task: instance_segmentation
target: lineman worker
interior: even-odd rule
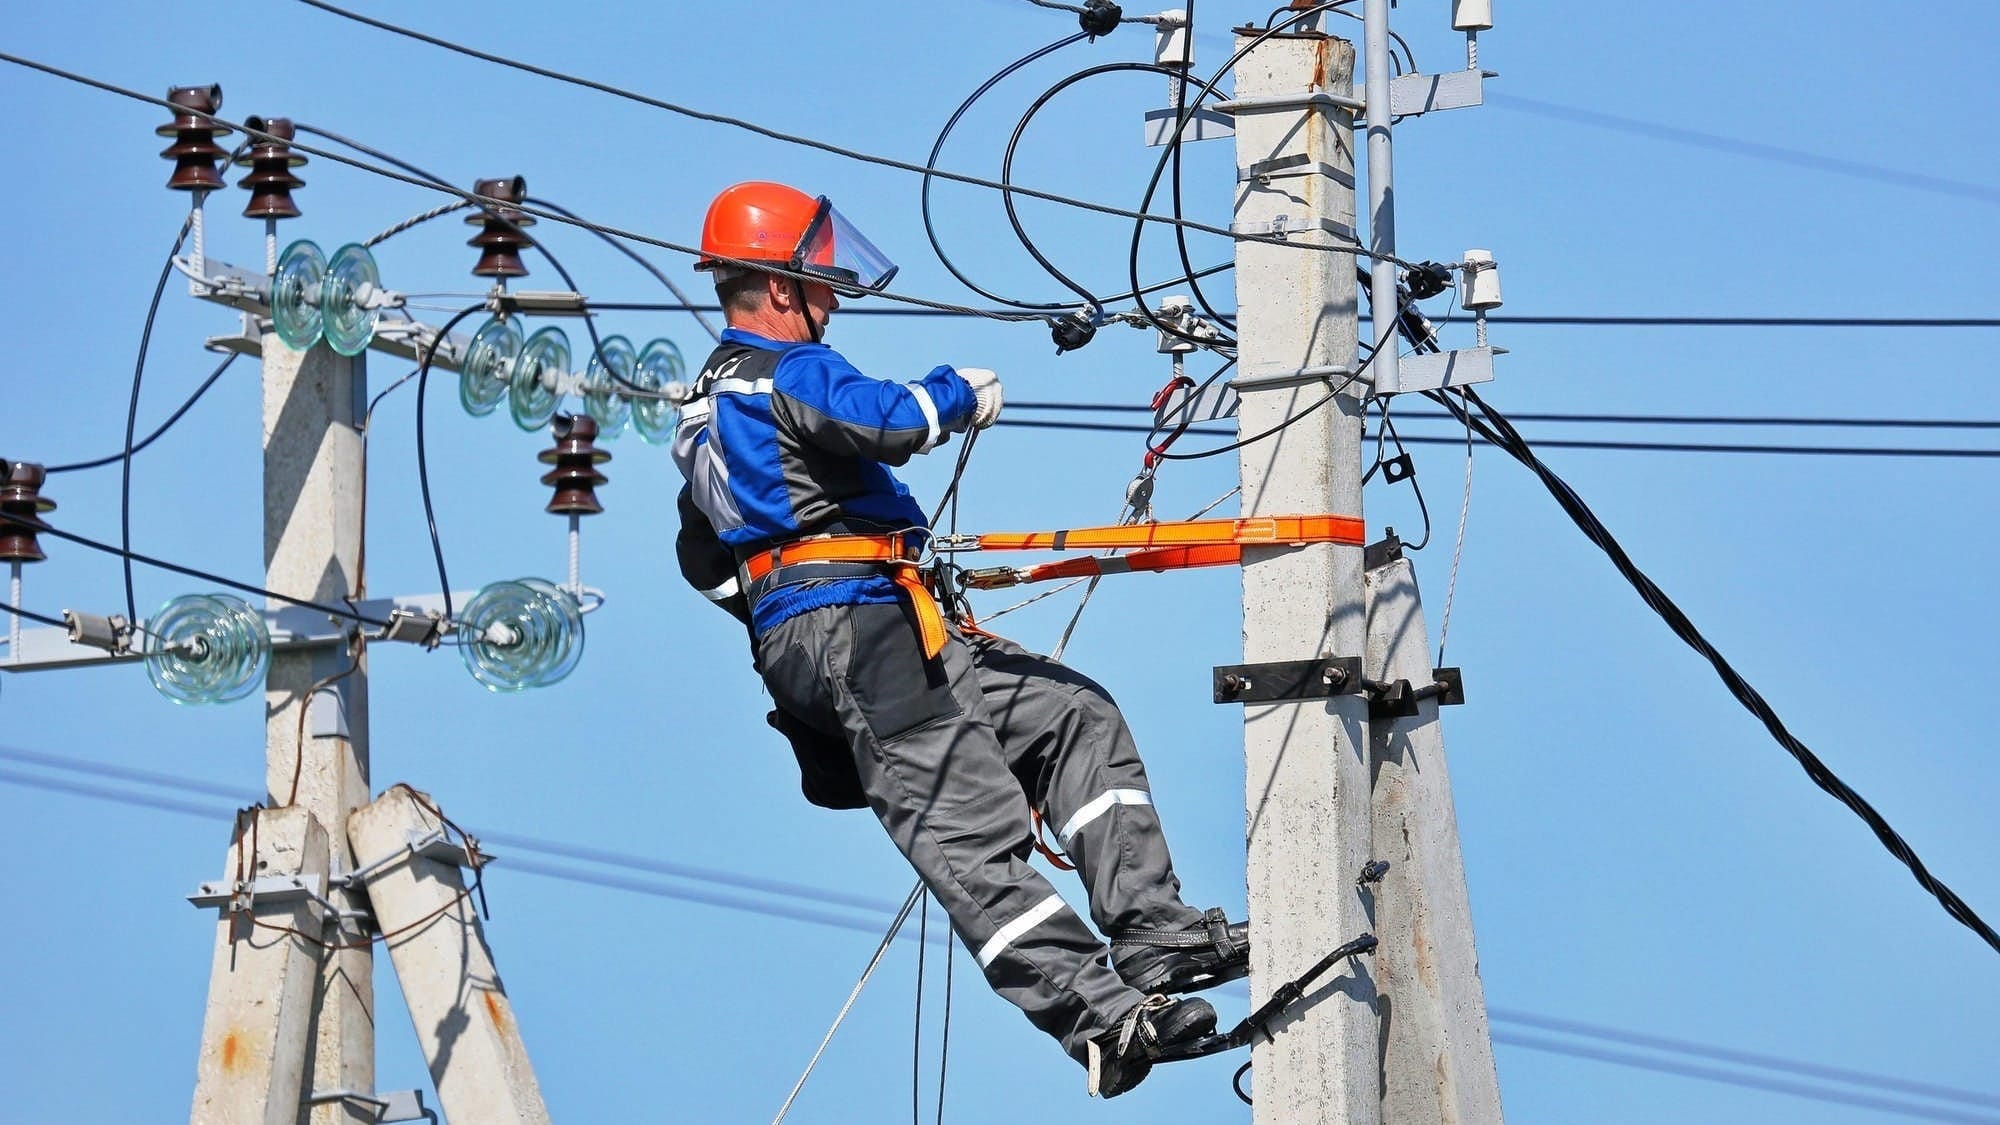
[[[690,390],[672,450],[689,487],[682,492],[679,554],[688,580],[750,625],[756,663],[777,708],[770,721],[793,742],[808,798],[825,805],[871,808],[942,906],[994,989],[1089,1068],[1089,1092],[1110,1098],[1142,1081],[1160,1054],[1213,1033],[1216,1015],[1207,1001],[1173,995],[1241,976],[1247,965],[1247,926],[1183,903],[1138,754],[1118,709],[1094,681],[1003,639],[946,621],[913,564],[928,532],[925,514],[889,469],[998,417],[1003,392],[993,371],[939,365],[910,383],[872,379],[820,341],[839,299],[881,290],[897,268],[825,199],[774,183],[748,182],[725,189],[707,210],[697,268],[712,272],[729,327]],[[1033,841],[1031,806],[1052,825],[1084,881],[1096,926],[1113,939],[1109,965],[1104,944],[1027,861]]]

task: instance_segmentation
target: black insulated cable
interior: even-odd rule
[[[148,308],[134,365],[124,436],[124,447],[119,459],[121,464],[120,516],[123,582],[128,621],[138,621],[131,553],[131,461],[134,451],[137,413],[143,376],[153,328],[166,284],[173,271],[174,261],[194,223],[192,211],[184,221],[163,265]]]
[[[469,316],[484,309],[484,303],[467,307],[452,317],[425,351],[417,373],[415,440],[421,497],[429,536],[435,559],[444,606],[444,618],[448,621],[454,617],[453,597],[437,525],[428,476],[426,430],[426,392],[429,373],[438,348],[448,339],[452,328]]]
[[[143,451],[169,430],[186,415],[239,357],[240,353],[231,352],[222,361],[171,415],[143,439],[135,443],[130,450],[133,455]],[[104,457],[46,467],[45,472],[51,475],[102,467],[123,461],[127,455],[122,452]]]
[[[993,180],[858,151],[807,137],[789,134],[734,117],[702,111],[604,83],[487,52],[338,7],[323,0],[297,0],[334,15],[487,62],[588,89],[698,120],[742,129],[770,139],[806,147],[866,163],[913,173],[927,173],[952,181],[1039,198],[1087,210],[1145,222],[1172,223],[1172,219],[1017,185],[1007,186]],[[1413,264],[1392,256],[1376,254],[1357,243],[1328,245],[1298,243],[1271,236],[1235,235],[1226,228],[1186,221],[1188,229],[1249,241],[1393,261],[1406,266]],[[65,77],[74,77],[49,66],[0,52],[0,59]],[[85,80],[118,93],[129,93],[93,81]],[[143,98],[165,105],[164,99]],[[204,114],[220,124],[223,119]]]
[[[1764,725],[1770,736],[1798,762],[1810,780],[1861,818],[1891,855],[1906,866],[1919,885],[1936,898],[1947,913],[2000,953],[2000,935],[1949,887],[1931,873],[1914,850],[1872,805],[1835,773],[1785,725],[1768,701],[1742,676],[1702,634],[1677,604],[1633,562],[1616,538],[1568,483],[1548,467],[1507,419],[1469,388],[1462,388],[1465,407],[1441,392],[1424,392],[1470,427],[1533,472],[1583,534],[1602,550],[1650,608],[1664,620],[1673,633],[1708,662],[1731,694]]]
[[[0,512],[0,521],[28,528],[114,556],[121,556],[140,564],[199,579],[272,600],[319,611],[335,617],[381,628],[389,628],[389,622],[364,615],[349,607],[338,607],[285,594],[202,570],[174,563],[54,527],[43,522]]]

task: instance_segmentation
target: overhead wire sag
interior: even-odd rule
[[[1454,413],[1487,440],[1531,470],[1579,529],[1608,556],[1616,568],[1680,639],[1708,661],[1731,694],[1762,723],[1779,745],[1795,758],[1814,784],[1850,809],[1867,824],[1888,852],[1907,867],[1919,885],[1936,898],[1947,913],[2000,953],[2000,936],[1958,894],[1936,877],[1880,813],[1789,730],[1766,699],[1708,641],[1675,602],[1634,563],[1608,529],[1569,484],[1546,465],[1509,421],[1469,387],[1457,389],[1467,405],[1461,406],[1449,396],[1435,392],[1425,393]]]

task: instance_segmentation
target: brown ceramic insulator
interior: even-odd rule
[[[293,123],[288,119],[251,116],[244,121],[248,129],[268,134],[277,140],[260,139],[235,163],[253,169],[237,183],[251,193],[251,198],[243,213],[246,218],[294,218],[302,214],[291,196],[292,190],[305,184],[290,170],[307,163],[307,158],[293,150],[289,143],[295,136]]]
[[[529,272],[521,259],[521,252],[533,245],[533,240],[521,231],[537,221],[509,204],[519,204],[525,199],[526,185],[523,176],[478,180],[474,187],[475,194],[502,201],[500,205],[484,205],[478,214],[466,218],[466,223],[482,226],[482,231],[469,240],[467,244],[481,250],[481,256],[472,271],[476,277],[520,277]]]
[[[22,462],[0,462],[5,474],[0,477],[0,513],[13,517],[38,520],[42,514],[55,510],[57,506],[53,501],[39,494],[47,476],[42,465]],[[35,530],[10,521],[0,521],[0,561],[19,562],[41,562],[46,557],[39,545]]]
[[[599,431],[596,422],[586,415],[558,415],[552,425],[557,445],[538,454],[539,461],[555,467],[540,478],[541,483],[555,487],[555,495],[545,509],[549,513],[580,515],[600,513],[604,510],[594,490],[609,481],[595,466],[609,461],[612,455],[594,444]]]
[[[214,191],[227,185],[216,165],[218,160],[226,159],[228,154],[214,139],[233,130],[205,116],[218,112],[222,102],[222,91],[219,85],[178,87],[170,89],[166,99],[177,108],[174,120],[155,129],[157,135],[176,139],[160,156],[176,161],[167,185],[171,190]]]

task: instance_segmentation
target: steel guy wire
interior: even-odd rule
[[[1030,4],[1047,9],[1063,11],[1081,16],[1089,13],[1089,9],[1082,6],[1059,2],[1055,0],[1025,0]],[[1161,17],[1153,15],[1141,16],[1121,16],[1116,21],[1121,24],[1146,24],[1159,25],[1166,22]]]
[[[1492,1020],[1561,1034],[1725,1062],[1747,1069],[1759,1069],[1981,1107],[2000,1107],[2000,1095],[1711,1045],[1500,1007],[1488,1009]],[[879,933],[880,923],[866,924],[844,917],[787,907],[772,899],[814,897],[808,889],[764,891],[766,902],[639,882],[510,856],[505,867],[520,873],[850,930]],[[63,793],[84,798],[187,815],[212,821],[230,817],[230,809],[0,768],[0,783]],[[0,759],[235,800],[243,799],[235,789],[196,780],[0,745]],[[1570,1045],[1556,1040],[1518,1041],[1510,1033],[1495,1031],[1495,1040],[1531,1049],[1571,1054],[1614,1065],[1662,1069],[1646,1056],[1580,1054]],[[1740,1085],[1733,1072],[1706,1068],[1699,1071],[1666,1070],[1683,1077]],[[1803,1089],[1781,1091],[1808,1098],[1847,1091]],[[499,835],[476,833],[482,841],[500,844]],[[520,837],[507,846],[525,846]],[[886,916],[886,904],[875,908]]]
[[[772,1125],[780,1125],[788,1113],[839,1028],[880,963],[909,914],[926,890],[920,878],[902,906],[856,984],[836,1015],[832,1024],[773,1119]]]
[[[786,133],[739,118],[699,110],[604,83],[499,55],[344,9],[323,0],[297,0],[334,15],[464,55],[710,123],[723,124],[777,140],[884,167],[915,173],[925,173],[960,183],[1017,193],[1095,212],[1130,219],[1168,224],[1177,223],[1171,217],[1149,214],[1016,185],[1005,185],[995,180],[933,168],[908,161],[871,154],[800,135]],[[1177,222],[1188,229],[1234,239],[1361,256],[1412,267],[1416,264],[1372,251],[1358,244],[1326,245],[1294,242],[1272,236],[1236,234],[1228,229],[1183,219]]]
[[[413,216],[389,227],[361,243],[364,248],[371,248],[398,234],[413,228],[423,223],[467,207],[468,203],[463,200],[457,200],[439,206]]]
[[[1474,471],[1473,431],[1468,423],[1465,433],[1465,468],[1461,510],[1458,520],[1454,549],[1439,633],[1438,659],[1435,667],[1443,667],[1450,620],[1455,601],[1455,591],[1462,560]]]

